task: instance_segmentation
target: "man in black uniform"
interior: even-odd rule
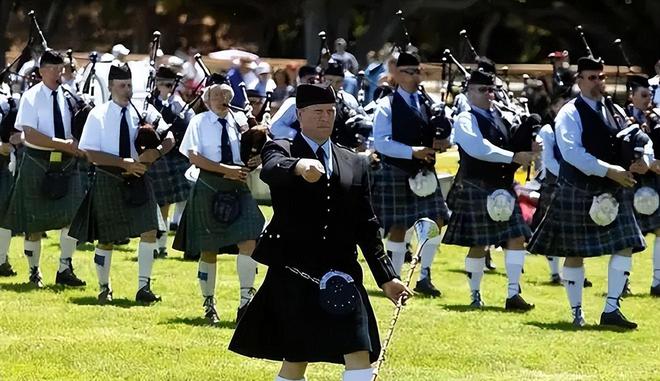
[[[360,247],[377,283],[391,300],[405,299],[411,292],[397,279],[390,260],[384,251],[379,231],[380,226],[369,201],[366,162],[354,153],[333,143],[330,139],[335,113],[335,94],[330,87],[319,85],[300,85],[295,103],[302,131],[292,140],[277,140],[267,143],[262,152],[263,166],[261,177],[270,186],[274,212],[271,222],[260,237],[253,255],[255,260],[269,266],[265,281],[240,321],[230,345],[229,349],[246,356],[284,361],[276,381],[303,380],[308,362],[346,363],[343,381],[371,381],[372,371],[370,365],[379,357],[380,345],[377,324],[363,282],[362,270],[357,260],[356,244]]]

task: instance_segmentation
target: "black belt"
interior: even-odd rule
[[[49,151],[37,149],[29,147],[26,147],[26,153],[32,157],[38,159],[47,160],[45,161],[50,161],[51,154],[57,152],[61,153],[62,157],[62,162],[75,158],[70,154],[58,151]]]

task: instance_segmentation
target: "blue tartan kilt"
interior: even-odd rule
[[[648,215],[641,214],[635,211],[635,215],[639,226],[643,234],[651,233],[660,227],[660,207],[655,213]],[[649,187],[660,193],[660,176],[653,174],[647,174],[636,178],[638,182],[635,188],[635,191],[644,186]]]
[[[155,198],[159,206],[168,205],[187,200],[193,185],[185,177],[185,172],[190,166],[188,158],[178,152],[170,152],[160,160],[153,163],[148,172],[152,182]]]
[[[538,200],[536,209],[532,219],[531,228],[533,232],[538,226],[543,217],[549,208],[552,199],[557,189],[557,178],[553,175],[548,173],[545,178],[542,182],[541,187],[539,191],[540,195]]]
[[[633,252],[639,252],[644,250],[646,246],[642,233],[638,225],[633,208],[633,190],[619,187],[587,190],[581,189],[561,179],[547,212],[534,233],[527,248],[530,252],[549,256],[572,257],[594,257],[613,254],[621,250],[632,248]],[[615,220],[607,226],[598,226],[588,214],[594,197],[606,192],[612,194],[617,200],[619,204],[619,212]]]
[[[480,180],[468,179],[460,179],[454,183],[448,196],[449,204],[452,213],[443,239],[443,243],[467,247],[471,247],[495,245],[505,247],[508,240],[520,237],[527,239],[531,236],[531,230],[525,222],[518,202],[516,202],[512,215],[508,221],[497,222],[491,219],[487,211],[487,197],[498,188],[493,187]],[[515,197],[515,193],[512,186],[508,191]]]
[[[435,221],[441,219],[446,222],[449,218],[449,213],[439,185],[435,193],[426,197],[420,197],[414,194],[408,184],[409,175],[404,171],[386,163],[382,163],[378,169],[370,169],[371,202],[375,212],[382,226],[387,233],[392,226],[399,226],[407,228],[413,226],[416,221],[422,218],[428,218]]]

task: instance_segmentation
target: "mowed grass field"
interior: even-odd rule
[[[77,274],[88,282],[87,288],[69,289],[53,286],[59,252],[57,232],[51,232],[43,244],[42,270],[47,288],[37,291],[25,286],[29,273],[22,252],[22,236],[13,239],[9,258],[20,275],[12,278],[0,278],[0,380],[272,380],[279,369],[278,363],[242,357],[226,350],[233,331],[239,291],[234,256],[221,256],[219,260],[217,290],[218,308],[223,322],[220,327],[207,326],[203,318],[202,300],[196,279],[197,263],[182,260],[181,253],[170,251],[169,258],[156,260],[152,288],[163,297],[163,302],[149,307],[140,306],[133,303],[137,285],[136,241],[115,251],[111,274],[115,299],[113,305],[99,306],[95,302],[98,291],[91,244],[80,247],[74,258]],[[573,330],[564,288],[550,285],[547,262],[544,257],[528,256],[522,283],[523,295],[538,306],[531,313],[505,313],[506,279],[501,251],[493,253],[498,269],[484,276],[482,293],[488,308],[478,311],[468,309],[469,289],[463,269],[465,248],[442,246],[433,265],[434,282],[444,295],[435,299],[416,297],[403,310],[387,360],[381,371],[381,380],[397,381],[476,380],[660,380],[660,300],[648,296],[652,269],[649,249],[635,256],[631,279],[634,295],[622,301],[623,311],[641,325],[637,331],[622,332],[597,326],[606,290],[607,258],[588,260],[586,270],[595,287],[585,290],[584,307],[589,326],[579,331]],[[368,285],[382,335],[387,330],[393,307],[381,294],[368,274]],[[342,366],[312,363],[307,374],[309,380],[337,381],[341,379]],[[266,268],[261,265],[257,283],[262,281]],[[264,213],[270,217],[270,208],[263,208]]]

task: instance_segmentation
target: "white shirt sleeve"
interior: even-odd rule
[[[103,115],[96,115],[99,114],[92,111],[88,115],[79,143],[79,148],[85,150],[102,151],[101,142],[101,133],[103,122]]]
[[[189,158],[189,151],[200,152],[200,143],[198,127],[202,118],[202,114],[198,114],[192,118],[181,142],[179,149],[180,153]]]
[[[580,121],[575,117],[578,115],[574,105],[568,103],[560,111],[555,119],[555,138],[563,159],[587,175],[593,175],[601,177],[605,177],[609,164],[588,153],[582,143],[581,138],[583,130]]]
[[[412,147],[393,140],[392,135],[392,112],[389,97],[384,97],[378,101],[375,113],[373,127],[374,145],[377,151],[384,155],[395,158],[409,159],[413,159],[413,152]]]
[[[20,131],[23,131],[24,126],[30,127],[36,129],[38,128],[38,111],[35,106],[34,102],[37,94],[32,92],[28,93],[26,92],[19,102],[18,110],[16,119],[15,124],[15,128]]]
[[[290,126],[297,120],[297,110],[295,104],[295,98],[292,97],[285,100],[281,107],[273,117],[270,129],[271,133],[275,139],[294,139],[298,132]]]
[[[483,137],[478,127],[476,118],[469,112],[462,112],[456,119],[454,123],[455,136],[454,137],[455,141],[467,154],[476,159],[489,162],[502,163],[511,163],[513,159],[514,153],[496,146]]]
[[[556,143],[555,138],[554,132],[549,124],[545,124],[540,130],[538,136],[543,142],[542,161],[544,168],[555,176],[558,176],[559,170],[559,163],[557,159],[554,154],[554,150],[553,148]]]

